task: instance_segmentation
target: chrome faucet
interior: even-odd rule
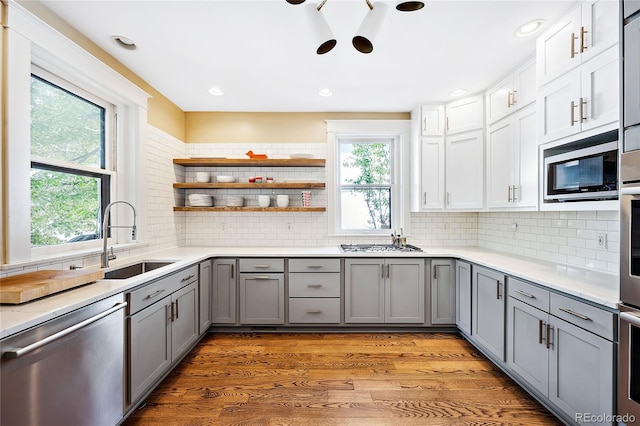
[[[115,259],[115,255],[113,255],[113,250],[110,256],[107,248],[108,232],[109,228],[132,228],[132,239],[136,240],[136,211],[133,205],[128,202],[124,201],[114,201],[107,205],[105,209],[102,226],[103,250],[101,257],[101,268],[108,268],[109,264],[109,260]],[[122,203],[130,206],[133,212],[133,226],[110,226],[109,223],[110,210],[112,206],[119,203]]]

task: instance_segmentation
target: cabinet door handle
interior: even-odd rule
[[[552,345],[550,339],[551,341],[551,332],[552,328],[550,324],[547,324],[546,327],[546,348],[549,349]]]
[[[570,103],[571,109],[571,126],[575,126],[573,125],[579,122],[575,118],[575,113],[574,111],[577,106],[574,101],[571,101],[571,105]]]
[[[450,120],[448,116],[446,119],[446,130],[448,131],[450,128]]]
[[[259,280],[268,280],[271,278],[268,276],[254,276],[254,279]]]
[[[172,323],[175,319],[174,304],[174,302],[171,302],[171,314],[170,319]]]
[[[190,275],[181,279],[181,282],[185,282],[190,280],[196,276],[192,274],[193,275]]]
[[[501,283],[498,279],[496,282],[497,283],[496,288],[496,298],[499,299],[501,298],[501,293],[500,291]]]
[[[559,310],[574,316],[586,321],[591,321],[591,317],[590,319],[589,317],[576,312],[571,310],[567,308],[559,308]]]
[[[235,272],[234,274],[235,265],[233,264],[231,264],[231,279],[234,279]]]
[[[156,291],[147,295],[142,299],[146,300],[151,299],[157,296],[166,290],[164,289],[160,289]]]
[[[425,191],[423,194],[423,205],[425,205],[426,207],[427,201],[427,194]]]
[[[512,93],[512,105],[510,106],[515,106],[515,105],[517,102],[516,98],[517,90],[513,90]]]
[[[508,202],[511,203],[512,201],[512,192],[513,188],[510,184],[508,187]]]
[[[448,205],[450,204],[450,193],[448,192],[446,192],[446,195],[445,204]]]
[[[580,97],[579,112],[579,118],[581,123],[586,121],[587,119],[586,115],[585,117],[586,107],[585,109],[587,101],[583,99],[585,98]]]
[[[515,289],[514,291],[526,297],[530,298],[535,299],[535,296],[533,295],[518,289]]]
[[[576,36],[574,32],[572,32],[571,35],[571,41],[570,45],[571,51],[570,57],[573,59],[575,57],[576,53],[580,53],[579,52],[575,52],[575,41],[576,41],[578,37]]]
[[[542,320],[539,320],[539,338],[538,340],[539,344],[542,344],[543,340],[543,326],[544,324]]]
[[[513,186],[513,202],[516,202],[520,200],[520,196],[519,192],[518,193],[518,195],[516,195],[517,193],[516,191],[519,191],[519,187],[520,186],[514,185]]]
[[[179,305],[179,301],[178,298],[175,302],[175,318],[178,319],[179,317],[179,307],[178,309]]]
[[[512,93],[511,91],[508,91],[507,102],[507,106],[509,109],[512,105],[511,101]]]
[[[308,284],[307,287],[312,288],[320,288],[324,286],[321,284]]]
[[[584,53],[584,52],[587,48],[585,37],[585,36],[588,32],[585,28],[584,26],[581,27],[580,42],[580,53]]]
[[[307,314],[322,314],[323,311],[321,310],[306,310]]]
[[[433,266],[433,277],[434,281],[437,280],[437,265]]]
[[[423,126],[422,131],[425,132],[426,132],[427,128],[427,122],[426,118],[427,117],[423,118]]]

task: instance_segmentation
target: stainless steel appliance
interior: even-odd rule
[[[117,424],[122,418],[124,411],[124,308],[127,304],[121,294],[93,304],[8,338],[0,342],[0,374],[3,382],[0,388],[0,418],[3,425],[82,425],[111,426]]]
[[[554,201],[573,201],[593,199],[614,199],[618,197],[618,145],[617,140],[578,149],[569,149],[565,152],[547,156],[544,160],[544,198],[545,202]]]
[[[341,244],[340,249],[344,252],[363,252],[367,253],[386,252],[422,252],[421,248],[411,245],[407,244],[403,245],[389,244]]]
[[[640,420],[640,57],[637,53],[640,49],[640,2],[636,0],[624,0],[624,21],[623,46],[624,50],[623,73],[623,119],[624,131],[621,145],[620,166],[620,287],[619,345],[617,412],[620,416],[633,416],[635,421]]]

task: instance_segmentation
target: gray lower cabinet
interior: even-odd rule
[[[425,259],[360,259],[352,258],[345,260],[345,323],[425,323]]]
[[[208,260],[200,263],[199,268],[199,333],[202,335],[208,330],[211,324],[212,288],[212,260]]]
[[[482,267],[474,266],[472,273],[472,339],[483,347],[500,360],[504,362],[505,332],[505,277],[502,273]]]
[[[211,322],[214,324],[229,324],[233,325],[237,324],[237,318],[236,309],[237,303],[236,264],[236,259],[217,259],[213,261],[212,276],[211,305]]]
[[[519,280],[509,278],[509,292],[507,316],[507,350],[506,363],[507,367],[555,407],[568,423],[578,422],[575,415],[587,413],[613,414],[613,394],[615,345],[612,341],[615,331],[615,314]]]
[[[435,325],[453,325],[456,321],[456,297],[455,295],[456,287],[455,266],[456,262],[451,259],[433,259],[430,264],[431,268],[431,323]]]
[[[456,269],[455,273],[456,299],[456,310],[455,308],[456,318],[455,323],[460,330],[468,335],[472,335],[472,307],[471,272],[472,268],[471,264],[463,261],[457,260],[455,264]]]
[[[240,259],[239,289],[240,293],[240,323],[244,325],[283,325],[285,321],[285,306],[284,259],[278,258],[266,258],[264,259]]]
[[[128,354],[129,372],[128,403],[134,403],[143,395],[168,371],[172,364],[176,361],[197,342],[199,334],[197,265],[193,267],[160,280],[152,284],[133,291],[129,294],[130,308],[130,315],[128,319],[128,331],[129,337]],[[167,295],[156,301],[159,296]]]
[[[339,324],[341,320],[341,260],[328,258],[314,259],[300,258],[302,259],[289,259],[288,288],[288,323],[293,324],[307,324],[311,325],[322,324]]]

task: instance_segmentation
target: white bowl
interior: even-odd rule
[[[210,173],[208,172],[196,172],[196,182],[203,183],[205,183],[210,181]]]
[[[216,180],[221,183],[231,183],[236,181],[236,178],[232,176],[222,175],[218,175],[220,176],[216,176]]]

